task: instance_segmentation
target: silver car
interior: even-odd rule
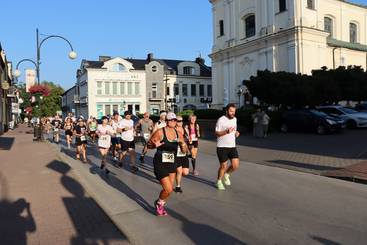
[[[361,112],[356,111],[352,109],[337,105],[338,106],[321,106],[317,108],[319,110],[330,115],[335,115],[340,117],[344,119],[346,122],[348,128],[354,128],[367,127],[367,113]]]

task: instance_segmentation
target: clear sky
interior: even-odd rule
[[[41,80],[47,80],[56,82],[66,89],[70,88],[76,81],[75,75],[82,59],[97,60],[99,55],[120,56],[124,57],[143,58],[150,52],[154,53],[154,57],[172,59],[193,60],[200,52],[206,63],[210,64],[209,54],[212,46],[212,25],[211,6],[208,0],[77,0],[1,0],[0,4],[2,24],[0,31],[0,41],[7,54],[9,60],[13,61],[14,65],[23,58],[36,59],[36,36],[35,31],[38,26],[40,33],[49,34],[57,34],[65,37],[70,40],[79,57],[75,60],[69,60],[67,55],[70,50],[64,41],[57,39],[51,39],[45,42],[41,50]],[[31,64],[24,63],[19,67],[23,74],[19,79],[24,82],[24,69],[33,68]],[[367,4],[367,0],[354,0],[355,3]]]
[[[75,75],[82,59],[98,60],[98,55],[106,55],[139,58],[144,59],[149,52],[154,53],[154,57],[159,58],[193,60],[201,53],[210,66],[209,54],[212,46],[212,30],[211,5],[208,0],[104,0],[64,0],[60,1],[48,0],[1,0],[0,4],[2,24],[0,31],[0,40],[9,60],[13,61],[14,67],[19,60],[25,58],[36,59],[36,30],[38,26],[40,33],[49,34],[56,34],[66,37],[72,44],[78,55],[77,60],[70,60],[68,56],[69,48],[62,39],[49,39],[41,47],[41,80],[47,80],[56,82],[66,89],[72,86],[76,81]],[[24,82],[24,69],[33,67],[32,63],[21,63],[20,68],[22,75],[19,80]],[[6,19],[8,24],[3,24]]]

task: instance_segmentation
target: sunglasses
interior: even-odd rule
[[[183,122],[183,120],[177,120],[177,122]]]

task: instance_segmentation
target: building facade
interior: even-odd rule
[[[220,108],[229,103],[242,103],[238,98],[238,91],[247,79],[256,74],[258,70],[283,71],[307,74],[311,74],[312,70],[325,66],[329,68],[336,68],[340,66],[357,65],[367,69],[367,7],[340,0],[209,0],[212,4],[213,22],[213,45],[211,53],[213,74],[213,106]]]
[[[9,127],[9,124],[12,120],[12,111],[11,109],[12,97],[9,97],[9,91],[11,91],[12,80],[12,69],[11,62],[8,62],[4,51],[0,43],[0,135],[7,131]]]
[[[207,108],[210,104],[212,100],[211,67],[206,66],[203,58],[198,58],[194,61],[173,60],[163,59],[154,59],[152,54],[148,54],[147,59],[131,59],[118,57],[114,58],[107,56],[100,56],[98,61],[83,60],[80,68],[77,72],[77,81],[74,89],[70,89],[64,93],[63,97],[65,113],[72,112],[73,107],[77,116],[82,115],[85,117],[94,116],[99,118],[103,115],[110,115],[115,111],[122,113],[126,110],[131,110],[134,114],[148,111],[152,114],[158,114],[162,110],[166,110],[179,111],[187,109],[192,109]],[[70,105],[70,98],[73,98],[74,107]]]
[[[78,99],[78,97],[76,97],[77,93],[76,92],[76,86],[74,86],[69,89],[65,91],[62,95],[62,117],[64,118],[69,114],[67,113],[72,112],[74,115],[76,112],[76,108],[75,106]]]

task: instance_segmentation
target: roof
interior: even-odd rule
[[[342,0],[338,0],[336,1],[344,2],[344,3],[360,7],[367,9],[367,6],[363,4],[358,4],[351,1]]]
[[[177,75],[178,72],[178,67],[179,63],[184,62],[196,62],[194,61],[181,60],[163,59],[152,59],[152,61],[156,61],[163,65],[165,70],[166,71],[170,70],[174,70]],[[127,58],[124,60],[126,60],[132,63],[134,68],[137,70],[145,70],[145,65],[149,63],[148,60],[144,59],[135,59]],[[103,67],[104,63],[103,61],[82,60],[83,64],[84,63],[85,68],[92,68],[99,69]],[[209,77],[211,77],[211,67],[207,66],[204,64],[199,64],[200,68],[200,76]]]
[[[67,94],[70,90],[75,89],[76,85],[74,85],[74,86],[65,91],[62,95],[63,96]]]

